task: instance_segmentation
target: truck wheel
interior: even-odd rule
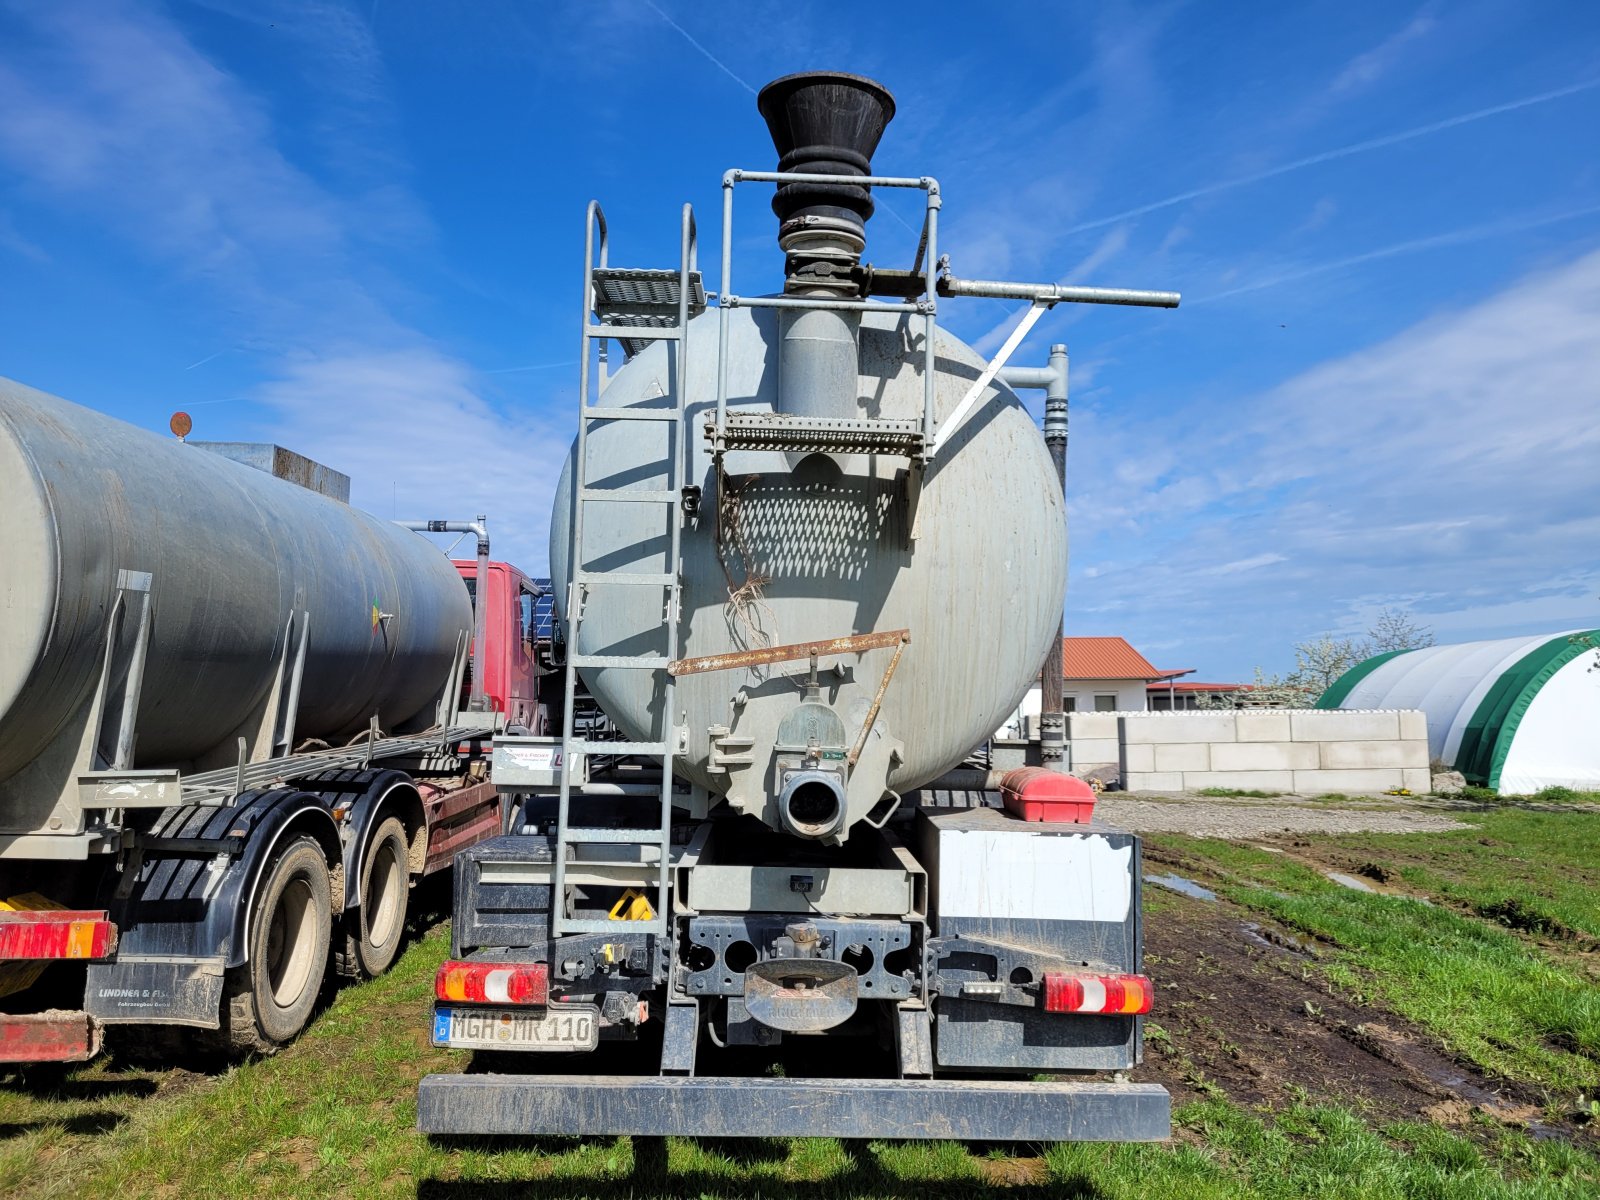
[[[396,957],[403,937],[409,892],[409,847],[403,824],[398,817],[391,816],[381,822],[369,841],[364,857],[359,895],[359,910],[348,919],[346,942],[345,959],[367,976],[376,976],[387,970]]]
[[[321,846],[309,836],[292,839],[270,866],[251,916],[247,962],[230,972],[225,985],[223,1021],[228,1047],[234,1051],[270,1053],[293,1038],[305,1027],[323,982],[330,950],[331,922],[330,876]]]

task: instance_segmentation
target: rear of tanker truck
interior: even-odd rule
[[[1142,970],[1139,839],[1093,821],[1093,792],[1065,772],[1058,713],[1032,742],[993,741],[1059,639],[1066,570],[1065,510],[1057,467],[1015,388],[1043,387],[1056,420],[1065,401],[1065,353],[1041,369],[1006,365],[1038,313],[1061,301],[1175,307],[1176,295],[959,279],[941,252],[937,179],[873,175],[871,158],[895,108],[888,90],[861,76],[817,71],[769,83],[757,101],[779,152],[778,171],[731,170],[724,176],[720,278],[713,303],[701,273],[696,218],[685,205],[676,263],[624,268],[598,203],[587,214],[579,426],[552,509],[551,565],[565,639],[567,698],[585,686],[618,729],[608,740],[567,722],[560,737],[496,739],[494,781],[520,797],[508,833],[459,856],[450,958],[436,975],[433,1042],[473,1053],[469,1070],[422,1080],[418,1124],[428,1133],[1152,1140],[1170,1133],[1166,1091],[1129,1082],[1154,994]],[[738,293],[731,236],[735,194],[753,184],[777,214],[786,281],[776,296]],[[873,192],[904,188],[925,213],[910,271],[876,267],[864,257]],[[942,302],[968,296],[1026,301],[1025,319],[990,360],[938,325]]]

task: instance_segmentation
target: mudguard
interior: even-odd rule
[[[322,846],[332,868],[340,863],[339,833],[324,798],[296,788],[242,794],[232,805],[214,808],[188,806],[163,810],[142,839],[145,847],[135,875],[103,900],[119,930],[118,954],[112,962],[89,964],[86,994],[86,1010],[102,1023],[164,1023],[218,1028],[224,972],[245,962],[251,908],[268,864],[288,836],[309,832]]]
[[[421,828],[424,820],[422,804],[414,780],[404,771],[363,769],[327,772],[301,781],[306,790],[323,796],[328,809],[349,807],[339,824],[344,866],[344,909],[359,908],[363,860],[371,834],[381,820],[390,813],[398,813],[411,829]]]

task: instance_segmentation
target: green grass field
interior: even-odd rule
[[[416,1083],[427,1072],[462,1068],[466,1056],[429,1045],[426,1017],[434,969],[448,949],[442,926],[421,937],[386,978],[341,990],[303,1038],[278,1056],[213,1074],[142,1070],[106,1060],[72,1072],[55,1086],[0,1082],[0,1195],[36,1197],[359,1196],[963,1196],[996,1193],[1064,1197],[1368,1197],[1423,1200],[1600,1196],[1600,1168],[1590,1137],[1539,1139],[1484,1117],[1457,1131],[1414,1122],[1373,1127],[1360,1112],[1308,1100],[1273,1112],[1251,1111],[1218,1094],[1178,1109],[1172,1144],[972,1147],[953,1143],[856,1143],[825,1139],[758,1141],[579,1139],[432,1144],[414,1130]],[[1502,808],[1469,815],[1471,830],[1427,835],[1355,835],[1317,840],[1317,851],[1381,864],[1402,887],[1433,898],[1359,893],[1333,884],[1304,860],[1213,840],[1149,839],[1224,896],[1321,942],[1326,951],[1306,969],[1324,973],[1330,985],[1417,1021],[1454,1052],[1508,1077],[1540,1086],[1563,1111],[1594,1098],[1600,1054],[1600,989],[1584,963],[1600,918],[1594,891],[1600,811],[1539,812]]]

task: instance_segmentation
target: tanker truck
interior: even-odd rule
[[[97,1053],[107,1026],[155,1046],[268,1052],[295,1036],[310,1016],[329,965],[351,977],[383,972],[400,948],[412,884],[451,863],[458,850],[501,832],[501,797],[487,779],[489,737],[500,727],[539,733],[536,654],[526,620],[540,589],[508,563],[490,561],[485,521],[413,523],[416,529],[477,534],[477,559],[455,563],[419,534],[356,510],[328,491],[349,480],[277,447],[198,443],[169,440],[30,388],[0,379],[0,808],[0,1062],[78,1062]]]
[[[1093,791],[1062,770],[1060,735],[982,749],[1059,646],[1067,552],[1063,488],[1050,452],[1015,388],[1045,388],[1048,432],[1064,433],[1065,352],[1041,368],[1007,364],[1038,315],[1063,301],[1176,307],[1176,294],[958,278],[941,252],[942,191],[933,176],[875,176],[870,160],[895,108],[887,88],[857,75],[818,71],[775,80],[757,98],[779,156],[776,171],[732,169],[722,179],[720,284],[713,298],[699,274],[695,217],[685,205],[675,266],[617,267],[599,204],[587,212],[578,428],[551,513],[551,573],[566,637],[566,695],[585,684],[626,740],[596,744],[567,724],[560,738],[497,737],[495,782],[522,792],[507,834],[467,850],[457,860],[451,954],[435,978],[434,1043],[476,1051],[472,1071],[421,1080],[418,1125],[429,1134],[598,1134],[1042,1140],[1165,1138],[1170,1122],[1167,1092],[1120,1077],[1137,1064],[1153,988],[1141,971],[1140,840],[1092,820]],[[772,185],[785,283],[773,296],[740,293],[735,280],[734,199],[748,185]],[[908,270],[867,261],[865,223],[887,188],[920,200],[924,218]],[[991,360],[939,325],[947,298],[1021,300],[1021,319]]]

